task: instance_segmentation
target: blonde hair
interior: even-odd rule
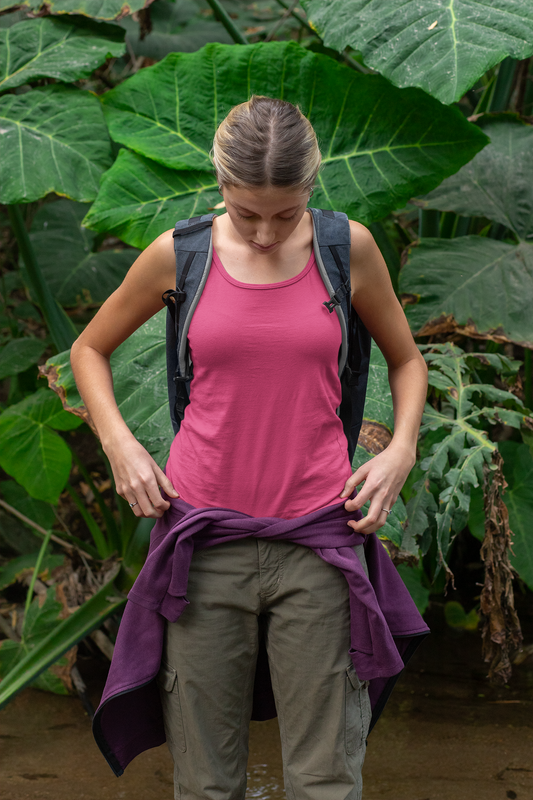
[[[216,131],[211,154],[218,182],[221,186],[258,187],[266,186],[300,188],[304,191],[311,191],[321,163],[321,156],[315,132],[311,124],[298,108],[287,101],[255,95],[248,101],[233,107]]]

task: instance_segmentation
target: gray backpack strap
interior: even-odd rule
[[[173,233],[176,262],[176,288],[165,292],[162,297],[168,309],[166,326],[167,378],[171,418],[174,434],[178,431],[183,417],[185,408],[189,401],[189,389],[192,376],[192,366],[188,348],[188,331],[193,314],[201,295],[210,270],[212,255],[212,243],[211,230],[214,214],[207,214],[202,216],[177,222]]]
[[[331,313],[335,310],[339,318],[342,334],[342,342],[339,354],[339,375],[341,380],[342,398],[338,411],[348,443],[349,460],[353,458],[362,422],[368,376],[371,345],[370,335],[351,303],[350,270],[350,250],[351,242],[349,222],[345,213],[326,210],[309,209],[313,215],[314,231],[314,249],[317,265],[331,299],[324,304]]]
[[[348,328],[351,309],[350,274],[350,246],[351,242],[349,222],[345,213],[310,208],[313,218],[313,244],[316,263],[331,300],[324,304],[331,313],[335,310],[339,318],[342,334],[342,343],[339,355],[339,377],[343,373],[346,365],[348,353]]]

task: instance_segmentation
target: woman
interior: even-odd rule
[[[135,516],[167,519],[176,507],[187,517],[188,509],[231,509],[254,518],[313,519],[330,512],[360,540],[382,527],[414,462],[417,436],[426,390],[426,368],[392,288],[387,269],[369,231],[357,222],[350,222],[352,304],[387,359],[396,427],[390,446],[352,475],[340,417],[340,386],[336,366],[342,337],[338,317],[322,307],[328,296],[313,257],[313,217],[305,211],[321,161],[314,129],[297,108],[283,101],[254,97],[233,109],[217,130],[212,158],[227,212],[212,221],[213,264],[187,334],[194,368],[190,399],[164,473],[129,431],[114,400],[109,358],[115,348],[163,305],[161,295],[176,283],[172,230],[161,235],[141,254],[116,292],[109,298],[72,348],[72,363],[78,385],[112,466],[117,492],[129,502]],[[236,800],[245,796],[248,727],[261,631],[266,645],[281,734],[287,797],[299,800],[332,800],[361,797],[361,771],[369,719],[368,689],[363,676],[357,676],[348,653],[354,613],[345,576],[320,549],[294,542],[295,535],[274,539],[249,536],[194,551],[188,575],[187,596],[190,603],[176,622],[166,622],[159,680],[166,735],[175,765],[175,796],[187,800]],[[366,569],[363,544],[355,547],[357,569]],[[369,500],[371,505],[365,518],[358,511]]]

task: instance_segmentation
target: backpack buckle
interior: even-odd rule
[[[326,307],[330,313],[332,313],[335,307],[335,306],[340,304],[338,300],[334,297],[329,301],[324,301],[323,304]]]
[[[349,290],[349,283],[342,285],[334,292],[329,301],[324,301],[323,304],[328,310],[331,314],[337,305],[341,305]]]
[[[163,293],[162,298],[163,301],[167,307],[171,314],[173,319],[175,318],[176,310],[186,299],[186,293],[182,290],[176,289],[174,290],[167,290]]]

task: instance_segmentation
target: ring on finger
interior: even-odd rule
[[[381,510],[386,512],[388,516],[392,511],[392,509],[388,510],[390,509],[382,508]]]
[[[136,501],[132,503],[129,503],[130,508],[132,508],[139,503]]]

